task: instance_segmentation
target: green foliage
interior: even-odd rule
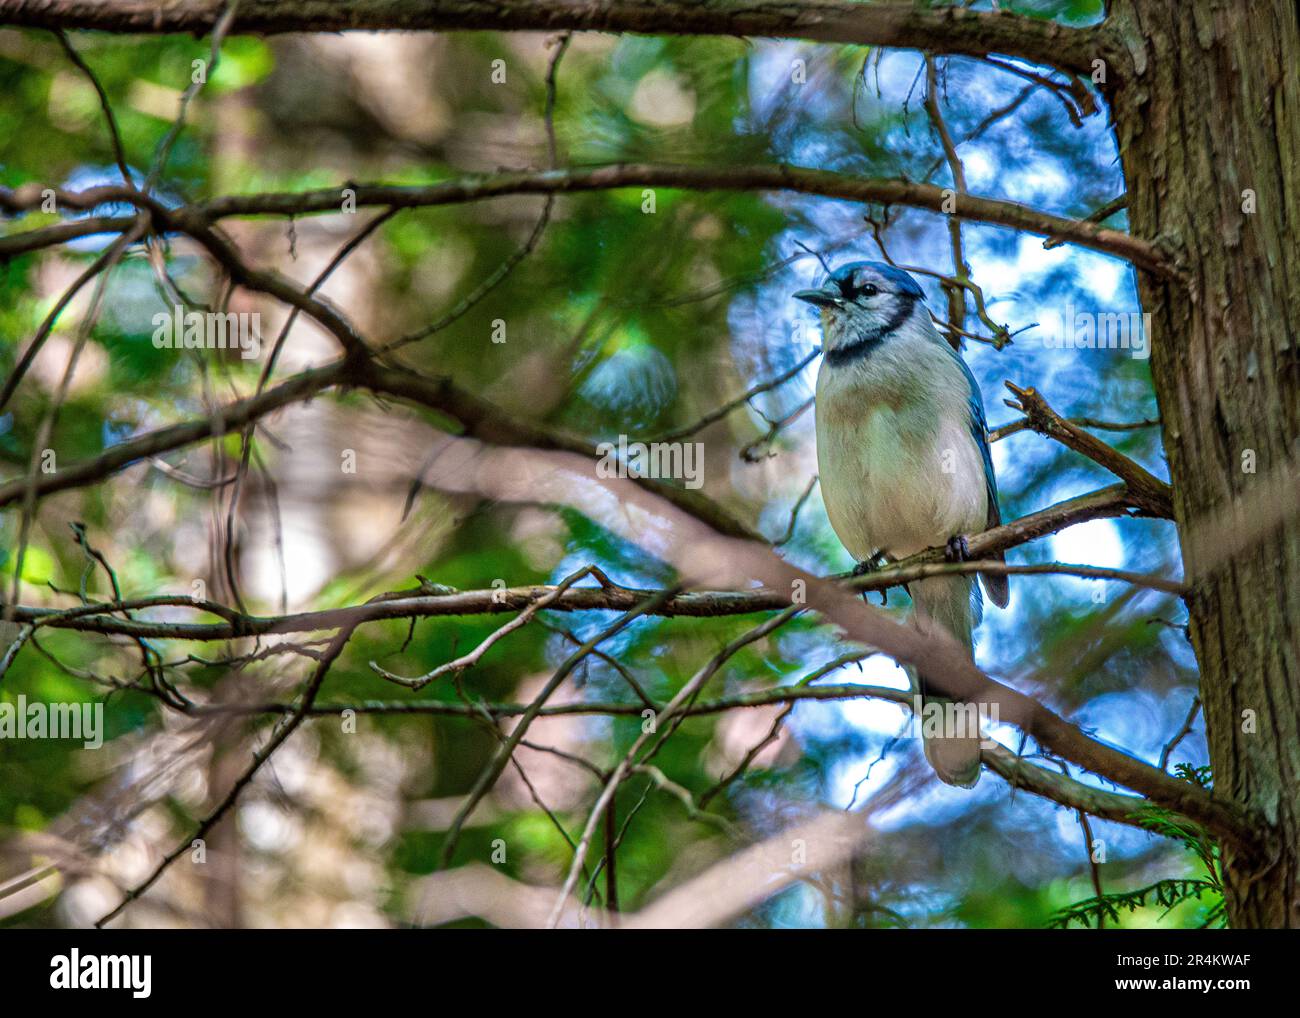
[[[1203,895],[1210,894],[1211,900],[1198,925],[1203,928],[1213,926],[1226,927],[1226,915],[1221,889],[1215,880],[1189,878],[1165,878],[1147,886],[1129,891],[1112,893],[1084,900],[1062,910],[1051,920],[1050,927],[1063,929],[1076,922],[1085,927],[1098,926],[1103,919],[1119,925],[1122,913],[1131,914],[1146,908],[1162,908],[1161,917],[1168,915],[1177,906],[1192,900],[1200,902]]]
[[[879,258],[857,204],[784,194],[657,190],[653,215],[632,189],[560,195],[537,244],[484,299],[398,359],[502,406],[506,415],[595,441],[623,434],[634,440],[686,425],[798,363],[816,344],[787,295],[821,271],[795,242],[840,256]],[[230,39],[169,160],[163,195],[168,202],[238,193],[338,188],[345,180],[415,184],[550,164],[541,119],[549,55],[539,37],[452,35],[384,37]],[[321,573],[299,610],[337,608],[428,581],[464,590],[553,581],[591,563],[622,584],[653,589],[683,579],[652,540],[632,542],[581,508],[422,490],[402,517],[411,474],[453,422],[348,388],[316,398],[337,412],[338,433],[292,433],[292,413],[270,418],[251,441],[269,476],[307,475],[281,506],[262,484],[247,487],[234,535],[263,574]],[[556,133],[562,166],[641,161],[720,165],[787,162],[881,178],[921,179],[940,152],[914,95],[904,104],[913,58],[847,45],[577,35],[557,72]],[[511,725],[461,717],[372,713],[345,735],[334,716],[315,717],[292,737],[293,765],[274,759],[246,795],[296,837],[248,839],[247,871],[271,880],[265,902],[364,900],[394,924],[412,922],[410,899],[445,847],[445,805],[463,800]],[[1048,803],[1009,794],[989,774],[975,795],[914,803],[881,832],[881,854],[858,862],[859,887],[794,887],[737,921],[740,925],[1001,926],[1110,922],[1161,906],[1173,922],[1222,920],[1216,848],[1169,813],[1144,812],[1146,829],[1193,852],[1199,873],[1060,909],[1078,848]],[[699,811],[681,799],[712,791],[775,721],[779,707],[689,717],[653,756],[671,787],[638,772],[616,801],[620,905],[633,910],[737,848],[731,833],[758,840],[819,806],[840,807],[869,768],[886,777],[908,750],[891,710],[805,701],[783,720],[781,741]],[[0,839],[75,828],[85,804],[112,818],[129,810],[96,799],[189,721],[161,707],[133,642],[46,628],[5,677],[0,696],[106,703],[108,745],[97,757],[63,741],[0,745]],[[28,539],[24,601],[73,606],[86,563],[66,524],[81,520],[131,596],[221,587],[227,486],[192,486],[141,461],[106,483],[44,499]],[[253,388],[261,361],[161,353],[150,343],[151,315],[171,305],[145,252],[134,249],[114,271],[77,380],[53,427],[60,466],[93,458],[125,437],[194,418]],[[1041,667],[1062,707],[1081,710],[1109,700],[1096,725],[1154,710],[1196,684],[1191,664],[1166,661],[1168,633],[1145,622],[1159,606],[1036,577],[1018,579],[1012,613],[987,612],[980,663]],[[376,345],[440,320],[520,250],[545,200],[529,195],[402,212],[378,229],[322,290]],[[321,691],[322,704],[522,703],[609,615],[545,613],[489,651],[473,669],[416,691],[388,684],[370,666],[421,675],[474,647],[502,623],[501,615],[374,622],[359,629]],[[0,183],[83,186],[120,177],[95,94],[48,33],[0,31]],[[1058,212],[1083,215],[1119,185],[1100,117],[1084,133],[1064,129],[1058,103],[1040,94],[995,143],[966,142],[965,133],[1024,84],[954,59],[947,100],[963,151],[995,171],[974,187],[993,195],[1061,170],[1075,176]],[[810,413],[747,459],[739,453],[811,396],[812,369],[701,431],[709,471],[704,494],[777,536],[816,469]],[[107,91],[133,172],[143,177],[207,39],[72,36]],[[542,755],[563,774],[551,816],[518,784],[470,818],[454,861],[491,864],[495,841],[510,846],[499,873],[534,884],[559,882],[595,793],[589,770]],[[1056,377],[1029,336],[998,355],[974,342],[967,348],[995,425],[1002,377],[1048,385],[1063,410],[1117,418],[1151,415],[1148,366],[1131,358],[1072,362]],[[601,647],[658,703],[670,699],[712,654],[755,624],[751,618],[641,619]],[[251,701],[293,702],[315,651],[231,665],[254,644],[164,641],[168,677],[201,701],[234,686]],[[0,264],[0,376],[7,377],[61,290],[103,250],[101,236]],[[377,210],[222,222],[252,263],[304,282]],[[731,659],[699,697],[706,700],[797,683],[847,650],[839,634],[805,616]],[[1078,492],[1098,478],[1077,456],[1025,432],[997,448],[1006,519]],[[1031,280],[986,271],[986,261],[1014,262],[1015,234],[965,225],[974,276],[1027,324],[1037,303],[1061,303],[1096,264],[1070,256]],[[0,476],[11,481],[29,464],[57,382],[57,357],[0,414]],[[607,769],[636,741],[640,718],[580,716],[553,725],[545,737]],[[782,555],[821,574],[850,566],[814,488]],[[187,835],[205,803],[164,783],[129,787],[161,842]],[[180,237],[156,248],[177,285],[210,305],[226,296],[222,273]],[[889,236],[897,259],[942,270],[951,251],[939,217],[911,216]],[[608,660],[590,657],[554,699],[635,702],[626,676]],[[241,453],[238,434],[165,453],[166,464],[194,479],[224,479]],[[273,380],[333,355],[327,336],[300,317]],[[339,481],[335,446],[358,438],[401,479]],[[1174,540],[1153,521],[1125,520],[1122,557],[1159,556]],[[1099,17],[1100,0],[1023,0],[1015,10],[1080,23]],[[0,598],[13,580],[18,513],[0,515]],[[1135,459],[1159,462],[1158,431],[1106,436]],[[242,718],[231,743],[261,745],[280,716]],[[85,312],[78,302],[54,325],[50,349],[69,349]],[[824,682],[900,680],[878,661],[823,677]],[[1112,864],[1126,875],[1161,851],[1152,837]],[[2,923],[65,922],[54,898]],[[281,611],[273,589],[243,592],[252,614]],[[35,213],[0,225],[5,234],[51,225],[62,217]],[[347,878],[317,872],[317,857],[346,860]],[[807,61],[807,87],[787,88],[793,58]],[[491,84],[486,68],[499,58],[510,68],[505,83]],[[194,612],[168,608],[137,617],[194,620]],[[202,756],[181,758],[188,777],[211,770]],[[497,318],[510,325],[506,344],[486,341]],[[108,596],[103,572],[93,573],[86,596]],[[1014,552],[1028,562],[1053,556],[1036,544]],[[266,301],[268,337],[283,311]],[[908,597],[893,592],[888,609],[901,615]],[[603,873],[589,896],[604,901]]]
[[[1135,817],[1147,829],[1179,843],[1193,856],[1204,876],[1181,878],[1166,878],[1133,890],[1103,894],[1067,906],[1054,915],[1049,924],[1052,928],[1065,928],[1076,922],[1085,927],[1099,925],[1103,919],[1117,924],[1121,922],[1121,913],[1133,914],[1145,908],[1161,908],[1160,918],[1164,918],[1179,906],[1194,901],[1198,904],[1196,925],[1203,928],[1228,926],[1221,874],[1218,845],[1202,829],[1167,809],[1147,803]],[[1180,762],[1174,769],[1178,777],[1205,790],[1212,788],[1211,767],[1195,767]]]

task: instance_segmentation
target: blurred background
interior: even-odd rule
[[[514,416],[599,441],[638,440],[684,428],[764,382],[789,376],[689,437],[704,445],[703,493],[758,529],[792,562],[819,575],[851,567],[821,508],[811,409],[820,337],[810,310],[789,295],[818,281],[827,262],[885,258],[951,275],[951,236],[943,216],[790,194],[657,192],[623,189],[546,198],[531,195],[401,212],[379,226],[320,288],[376,344],[440,325],[400,351],[404,363],[486,397]],[[679,568],[617,523],[618,508],[456,485],[463,471],[435,469],[447,422],[399,403],[348,392],[282,411],[257,430],[233,530],[226,527],[239,435],[204,443],[39,502],[22,565],[21,604],[70,607],[89,561],[68,525],[79,521],[130,597],[202,590],[259,614],[346,606],[427,580],[464,589],[554,582],[593,562],[618,584],[658,588],[679,579]],[[706,821],[653,776],[634,774],[619,796],[618,906],[636,910],[740,849],[822,809],[847,809],[912,777],[873,817],[873,835],[839,872],[802,880],[734,920],[745,927],[1045,926],[1091,895],[1206,874],[1180,842],[1077,814],[986,775],[971,793],[925,779],[903,707],[867,698],[756,707],[688,718],[654,758],[662,777],[708,802]],[[231,193],[340,187],[345,180],[409,183],[552,165],[543,113],[556,39],[535,34],[389,34],[228,38],[171,154],[160,193],[171,204]],[[391,926],[502,921],[429,892],[450,821],[499,741],[482,719],[383,712],[310,720],[277,752],[208,840],[206,866],[181,861],[117,922],[128,925]],[[867,177],[953,182],[926,100],[926,66],[920,53],[786,42],[577,36],[555,66],[554,132],[559,166],[645,161],[715,165],[783,162]],[[140,650],[132,640],[44,628],[22,649],[0,687],[0,698],[105,702],[106,744],[0,739],[0,924],[85,926],[107,911],[210,811],[270,732],[274,717],[185,717],[143,692],[105,688],[138,679]],[[1010,608],[988,610],[976,657],[989,673],[1027,688],[1094,735],[1155,764],[1190,713],[1198,681],[1177,598],[1097,580],[1013,577]],[[1146,361],[1124,350],[1059,350],[1048,341],[1066,309],[1140,311],[1130,267],[1104,255],[991,226],[964,225],[965,258],[1007,345],[967,301],[965,357],[983,391],[991,429],[1016,419],[1002,382],[1036,387],[1060,414],[1130,423],[1157,418]],[[264,355],[155,349],[152,315],[173,305],[140,246],[114,267],[50,443],[66,464],[253,391],[286,309],[237,289],[229,308],[261,313]],[[1105,111],[1087,114],[1013,64],[937,57],[934,88],[972,191],[1080,219],[1124,191]],[[559,886],[599,781],[642,731],[639,715],[576,714],[538,719],[526,745],[466,824],[455,856],[530,885]],[[0,183],[83,187],[120,181],[95,91],[51,35],[0,29]],[[667,700],[719,648],[759,621],[749,618],[636,620],[576,669],[557,701],[629,701],[628,672],[652,699]],[[72,40],[108,92],[133,172],[142,180],[208,41],[84,36]],[[481,616],[366,624],[330,672],[322,702],[456,700],[451,681],[415,693],[382,680],[368,662],[413,677],[473,648],[503,620]],[[248,660],[255,643],[205,644],[158,640],[170,681],[203,704],[289,701],[314,663],[302,652]],[[608,614],[548,614],[513,634],[463,677],[470,700],[526,704],[575,646],[610,623]],[[113,238],[98,236],[8,259],[0,268],[0,374],[8,375],[52,304]],[[1101,519],[1015,549],[1012,562],[1062,561],[1178,575],[1178,550],[1171,522]],[[993,443],[1004,520],[1113,482],[1099,467],[1026,429]],[[378,208],[354,213],[225,222],[248,260],[308,284]],[[23,476],[91,300],[86,287],[63,315],[0,421],[0,481]],[[734,656],[709,689],[721,697],[799,681],[854,650],[814,618],[800,618]],[[175,238],[165,256],[175,287],[203,303],[222,300],[222,278],[196,246]],[[274,379],[332,359],[335,342],[302,318],[292,323]],[[817,681],[907,687],[901,668],[880,654],[827,670]],[[1158,426],[1104,433],[1103,438],[1165,478]],[[1200,925],[1214,901],[1125,911],[1127,925]],[[21,514],[13,505],[0,514],[0,580],[12,585]],[[1008,5],[1075,25],[1100,18],[1100,2]],[[1197,720],[1168,761],[1206,764]],[[950,312],[938,280],[918,274],[936,316]],[[1012,728],[991,733],[1012,751],[1036,753]],[[0,228],[14,233],[59,219],[35,213]],[[111,597],[105,571],[92,571],[89,595]],[[606,905],[604,877],[578,889]],[[154,609],[139,617],[192,619],[181,609]],[[902,618],[908,601],[900,590],[887,605]]]

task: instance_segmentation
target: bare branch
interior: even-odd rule
[[[96,928],[101,928],[150,888],[173,862],[190,849],[194,840],[204,838],[231,808],[240,794],[267,760],[293,733],[305,718],[317,695],[331,666],[343,650],[352,634],[352,628],[344,628],[337,633],[320,659],[303,694],[301,703],[283,723],[276,727],[269,740],[254,756],[252,762],[236,781],[215,809],[208,814],[191,837],[182,841],[160,861],[147,878],[130,890],[119,904],[95,922]]]
[[[526,625],[535,615],[558,599],[575,583],[593,572],[592,567],[586,567],[565,578],[552,592],[534,601],[513,619],[490,634],[474,650],[451,661],[447,662],[416,678],[405,678],[383,669],[374,661],[369,662],[371,669],[387,680],[418,690],[443,675],[460,673],[474,666],[491,647],[512,632]]]
[[[1127,422],[1113,422],[1087,417],[1072,417],[1066,419],[1069,423],[1077,426],[1101,430],[1121,432],[1161,426],[1161,422],[1158,418]],[[1029,418],[1021,418],[991,430],[989,434],[990,442],[997,441],[1019,432],[1030,429]]]
[[[1142,268],[1167,277],[1177,275],[1174,266],[1154,244],[1125,232],[1036,210],[1015,202],[966,194],[957,195],[933,185],[902,180],[873,180],[827,171],[783,165],[693,166],[666,164],[619,164],[601,167],[507,173],[462,178],[421,186],[348,183],[332,189],[291,193],[266,193],[228,196],[170,211],[152,202],[149,209],[165,227],[192,235],[207,247],[206,223],[229,216],[275,215],[288,216],[340,211],[344,186],[354,190],[357,206],[427,207],[465,203],[518,194],[561,194],[635,187],[658,187],[705,191],[789,191],[858,202],[919,207],[965,220],[1000,225],[1075,243],[1128,260]],[[141,205],[141,197],[121,187],[98,187],[79,192],[55,191],[60,207],[88,211],[111,201]],[[25,185],[13,190],[0,188],[0,211],[15,213],[38,207],[42,199],[40,186]],[[280,296],[267,286],[272,274],[262,274],[249,286]]]
[[[608,0],[599,4],[536,0],[345,0],[322,4],[290,0],[250,0],[242,4],[232,30],[237,33],[328,32],[355,30],[444,31],[567,31],[706,36],[761,36],[930,50],[976,56],[997,53],[1084,73],[1099,54],[1111,62],[1123,61],[1123,50],[1105,28],[1070,28],[1047,20],[953,6],[927,9],[897,3],[865,4],[820,1],[796,4],[760,0],[742,5],[664,0]],[[82,29],[141,34],[208,33],[225,7],[221,0],[192,0],[183,4],[160,5],[153,0],[0,0],[0,22],[31,27]]]
[[[773,547],[782,547],[793,538],[801,510],[819,481],[819,476],[815,473],[809,480],[801,494],[792,507],[788,524],[786,529],[782,536],[773,542]]]
[[[772,618],[732,641],[715,655],[687,681],[658,715],[655,728],[643,730],[611,773],[591,810],[566,878],[548,920],[548,926],[554,926],[583,866],[597,824],[607,806],[613,801],[619,786],[635,764],[636,755],[661,725],[671,720],[738,651],[775,630],[799,612],[797,606],[791,606]]]
[[[645,599],[572,653],[550,678],[529,706],[467,795],[451,824],[440,855],[440,867],[445,868],[453,858],[462,825],[485,795],[489,792],[512,757],[515,750],[546,702],[579,663],[602,642],[621,631],[633,621],[672,596],[673,590],[662,590]]]
[[[678,440],[693,435],[726,416],[733,410],[745,404],[754,397],[777,388],[806,368],[822,352],[816,348],[790,369],[773,378],[757,384],[742,394],[704,415],[694,423],[667,431],[643,440],[648,443]]]
[[[783,417],[770,423],[769,430],[748,444],[739,451],[740,458],[747,462],[754,463],[758,462],[766,456],[775,455],[771,453],[759,453],[761,449],[773,441],[781,431],[796,421],[815,405],[815,396],[811,396]]]
[[[119,260],[127,247],[140,237],[140,226],[137,220],[133,219],[129,228],[112,242],[73,282],[64,292],[44,318],[31,342],[27,345],[11,373],[0,390],[0,412],[6,406],[56,324],[61,314],[85,285]]]
[[[1173,515],[1171,487],[1131,459],[1057,414],[1035,389],[1020,387],[1008,381],[1004,384],[1016,396],[1016,400],[1006,400],[1006,405],[1025,413],[1028,427],[1080,453],[1112,472],[1126,483],[1135,503],[1145,508],[1153,515],[1169,518]]]
[[[192,76],[192,80],[180,97],[176,118],[159,144],[144,185],[146,191],[154,190],[165,168],[173,146],[184,128],[189,105],[207,81],[210,74],[216,71],[222,42],[230,30],[239,7],[240,0],[221,0],[219,17],[213,22],[208,63],[205,74]]]
[[[995,746],[982,751],[983,762],[1009,784],[1076,810],[1104,819],[1139,827],[1138,816],[1147,801],[1141,797],[1106,791],[1040,767],[1000,746]]]
[[[113,152],[125,186],[132,187],[133,183],[119,129],[105,90],[98,77],[72,45],[65,32],[60,28],[55,28],[54,33],[67,56],[89,81],[96,93],[105,119]]]
[[[105,233],[123,233],[134,223],[134,216],[121,217],[89,217],[56,224],[36,229],[0,237],[0,266],[16,255],[57,245],[84,237]]]
[[[320,631],[341,625],[402,618],[440,617],[521,612],[556,591],[557,587],[542,585],[429,594],[420,589],[385,594],[362,605],[276,616],[251,616],[214,602],[194,600],[184,595],[161,595],[113,604],[96,604],[69,609],[16,606],[13,620],[56,628],[132,636],[212,641],[242,637]],[[1050,563],[1026,564],[990,563],[982,559],[1082,521],[1124,515],[1131,510],[1120,485],[1069,500],[968,538],[974,560],[962,563],[945,563],[943,548],[930,549],[884,569],[853,579],[851,590],[885,590],[922,577],[939,574],[999,571],[1008,574],[1061,574],[1134,583],[1174,593],[1181,589],[1173,580],[1106,568]],[[719,617],[778,610],[788,605],[788,594],[760,588],[747,591],[706,590],[682,592],[653,607],[653,614],[669,617]],[[628,611],[655,592],[608,583],[598,587],[570,587],[546,606],[554,611]],[[182,606],[220,616],[222,623],[189,623],[117,619],[109,613],[163,606]]]
[[[1085,221],[1099,223],[1103,222],[1118,212],[1128,207],[1128,194],[1122,194],[1101,206],[1085,217]],[[1059,246],[1063,242],[1058,239],[1047,239],[1043,245],[1046,250]]]
[[[1174,736],[1163,748],[1160,756],[1159,765],[1162,770],[1167,770],[1170,757],[1177,746],[1185,737],[1191,733],[1195,720],[1203,706],[1199,696],[1194,696],[1187,715],[1180,729]]]

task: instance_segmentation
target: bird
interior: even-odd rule
[[[831,270],[823,285],[792,294],[819,310],[824,345],[815,390],[817,462],[824,504],[835,535],[858,563],[856,575],[928,548],[942,546],[949,561],[969,559],[967,535],[1001,524],[998,496],[981,391],[961,355],[935,329],[920,287],[909,273],[886,262],[856,261]],[[982,619],[983,601],[974,574],[936,576],[914,581],[907,587],[914,606],[908,621],[925,632],[942,627],[973,660],[973,631]],[[977,783],[981,767],[979,730],[936,734],[936,725],[921,724],[925,756],[942,782],[969,789]],[[993,604],[1005,609],[1010,595],[1007,575],[985,573],[979,577]],[[926,695],[933,683],[910,667],[908,673],[923,706],[934,701]],[[949,716],[970,716],[975,711],[953,712]]]

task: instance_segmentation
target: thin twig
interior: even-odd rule
[[[441,852],[439,868],[446,868],[453,858],[462,826],[481,800],[495,784],[517,746],[550,697],[591,650],[673,595],[674,589],[664,589],[645,599],[571,654],[550,678],[527,709],[467,795],[451,824]]]
[[[254,754],[252,763],[239,777],[214,810],[205,817],[191,837],[182,841],[158,863],[149,876],[130,890],[119,904],[95,922],[96,928],[101,928],[147,891],[162,875],[168,867],[190,848],[195,840],[203,839],[233,806],[240,794],[267,760],[291,736],[307,715],[331,666],[344,649],[354,630],[345,627],[337,633],[322,656],[306,686],[300,705],[284,723],[277,725],[265,746]]]
[[[369,662],[371,669],[385,679],[411,689],[418,690],[444,675],[460,673],[476,665],[490,648],[512,632],[528,624],[535,615],[560,598],[569,587],[592,573],[591,566],[579,570],[564,579],[549,593],[533,602],[513,619],[492,632],[473,650],[453,660],[440,665],[429,672],[417,677],[409,678],[397,675],[382,668],[374,661]]]
[[[773,547],[782,547],[793,538],[798,520],[799,514],[820,479],[815,473],[809,480],[802,493],[796,501],[791,511],[789,520],[786,530],[780,538],[773,542]]]
[[[1055,412],[1041,395],[1032,387],[1021,387],[1008,381],[1004,383],[1016,398],[1003,401],[1010,407],[1024,413],[1030,428],[1057,441],[1092,460],[1124,481],[1138,504],[1146,506],[1155,514],[1168,518],[1172,516],[1172,490],[1169,484],[1156,477],[1140,465],[1111,446],[1073,424]]]
[[[122,176],[124,185],[131,188],[135,186],[131,176],[119,128],[106,92],[98,77],[72,45],[65,32],[60,27],[52,30],[68,57],[87,78],[96,92],[106,123],[115,159]]]
[[[742,648],[767,635],[800,612],[799,606],[792,606],[725,646],[676,693],[658,717],[655,729],[642,732],[612,772],[590,813],[566,878],[550,914],[547,925],[552,928],[556,925],[581,870],[597,824],[607,806],[615,797],[618,787],[630,771],[637,753],[664,722],[672,720],[685,703],[694,696],[723,665]]]
[[[196,79],[192,78],[191,82],[182,94],[176,118],[159,145],[144,185],[144,191],[152,192],[158,184],[174,145],[184,127],[189,105],[215,70],[219,60],[221,46],[234,21],[240,0],[230,0],[212,30],[209,59],[203,75]]]
[[[726,416],[734,410],[747,403],[756,396],[777,388],[797,375],[822,353],[816,348],[791,368],[772,378],[755,385],[745,392],[706,414],[693,423],[669,430],[642,440],[647,443],[675,441],[693,435]]]
[[[1167,770],[1170,757],[1175,749],[1184,738],[1192,732],[1195,721],[1201,709],[1202,703],[1198,694],[1193,699],[1183,724],[1171,740],[1163,747],[1159,761],[1160,770]]]

